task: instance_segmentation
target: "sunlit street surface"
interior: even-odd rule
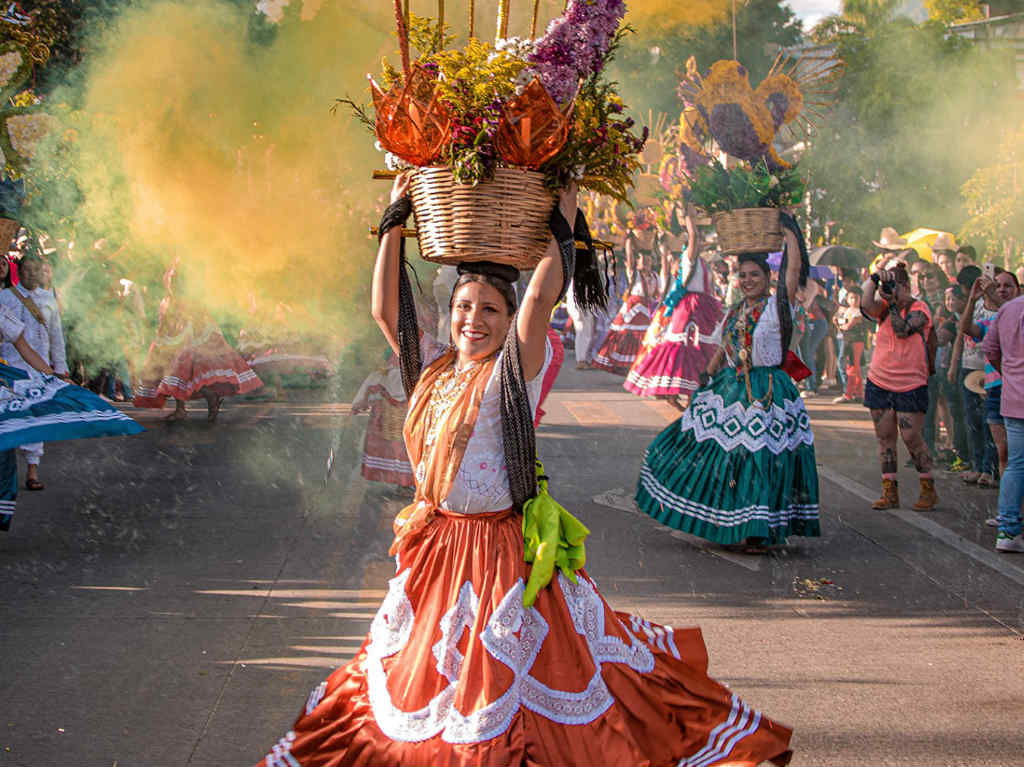
[[[0,550],[0,651],[3,655],[0,764],[246,764],[264,756],[260,749],[287,730],[310,689],[356,652],[387,586],[392,518],[407,499],[359,476],[359,440],[366,418],[350,415],[347,405],[310,399],[256,404],[230,400],[214,428],[199,409],[184,423],[165,425],[156,413],[126,409],[149,429],[134,438],[48,445],[47,491],[24,494],[13,527]],[[732,553],[660,526],[631,505],[641,454],[655,434],[676,416],[670,406],[629,396],[613,376],[565,368],[547,403],[538,446],[552,478],[551,493],[591,528],[587,566],[614,607],[677,626],[700,625],[710,651],[710,671],[756,707],[794,727],[795,764],[1019,764],[1024,696],[1024,559],[992,552],[995,530],[983,524],[995,509],[997,491],[971,488],[945,474],[939,479],[940,509],[930,513],[869,510],[877,491],[877,462],[870,420],[862,407],[809,399],[821,479],[823,536],[760,555]],[[905,510],[915,501],[916,483],[904,457]],[[336,465],[325,483],[327,457],[333,447]]]

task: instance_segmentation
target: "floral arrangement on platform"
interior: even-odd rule
[[[695,205],[710,214],[738,209],[755,208],[781,208],[799,204],[803,199],[806,188],[805,181],[794,167],[773,170],[763,158],[751,165],[742,164],[728,170],[717,158],[697,168],[690,181],[690,197]]]
[[[785,129],[792,135],[801,130],[808,137],[815,129],[814,121],[833,103],[843,64],[836,58],[810,61],[788,59],[780,55],[763,81],[753,89],[746,70],[737,60],[716,61],[705,74],[698,72],[694,58],[689,59],[678,92],[685,105],[679,122],[680,156],[689,184],[689,198],[710,215],[724,253],[771,252],[782,245],[779,209],[800,203],[807,187],[799,172],[780,156],[775,147],[776,137]]]
[[[638,135],[613,84],[603,74],[626,30],[619,28],[626,9],[623,0],[571,0],[562,15],[551,22],[543,36],[536,37],[536,4],[530,38],[508,37],[509,0],[499,0],[495,43],[477,39],[471,13],[468,43],[461,49],[449,48],[453,40],[443,18],[443,0],[439,4],[437,20],[412,16],[395,0],[395,14],[402,62],[400,70],[383,61],[380,83],[370,80],[375,112],[373,118],[347,100],[376,136],[390,169],[443,165],[450,168],[457,182],[474,185],[492,179],[497,167],[520,168],[543,172],[547,188],[554,190],[574,180],[583,187],[625,201],[646,139],[646,130]],[[410,47],[419,55],[412,60]]]

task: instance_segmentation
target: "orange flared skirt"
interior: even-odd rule
[[[524,608],[521,594],[530,569],[524,562],[521,517],[508,511],[490,515],[441,515],[400,551],[398,570],[359,654],[314,688],[293,727],[259,764],[271,765],[752,765],[770,761],[782,766],[788,762],[791,730],[761,715],[707,674],[707,654],[699,629],[675,629],[612,610],[582,570],[574,583],[560,574],[541,593],[533,607]]]

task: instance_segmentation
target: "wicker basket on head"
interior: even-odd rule
[[[533,269],[544,254],[551,239],[549,220],[556,199],[543,185],[543,173],[507,168],[497,168],[494,179],[472,186],[456,182],[450,169],[441,167],[417,169],[411,180],[410,191],[415,215],[420,254],[427,261],[453,265],[469,261],[489,261],[510,265],[523,270]]]
[[[5,254],[21,228],[20,222],[12,219],[0,217],[0,254]]]
[[[723,254],[736,255],[743,253],[772,252],[781,250],[783,241],[779,212],[778,208],[749,208],[720,212],[712,214],[712,222],[718,236],[718,241]]]

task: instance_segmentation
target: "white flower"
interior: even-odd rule
[[[259,0],[256,4],[256,11],[262,13],[268,17],[268,19],[274,23],[280,23],[283,18],[284,12],[284,8],[289,5],[290,0]]]
[[[414,166],[395,155],[389,152],[385,153],[385,167],[391,171],[402,171],[413,168]]]
[[[494,45],[494,52],[489,57],[489,61],[494,59],[497,52],[503,52],[525,61],[534,49],[534,41],[517,37],[497,39]]]
[[[19,51],[15,50],[0,56],[0,88],[6,87],[23,62],[24,61]]]

